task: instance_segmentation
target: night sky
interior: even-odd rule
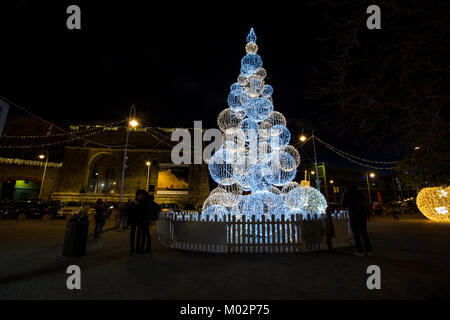
[[[304,92],[318,85],[318,71],[327,53],[316,38],[329,26],[325,18],[329,8],[321,4],[312,5],[301,2],[295,7],[274,4],[269,7],[253,1],[246,6],[238,2],[229,2],[207,6],[190,2],[183,4],[152,5],[128,1],[114,4],[109,1],[59,1],[50,5],[28,1],[17,1],[12,4],[2,3],[0,9],[0,36],[2,44],[0,51],[0,94],[46,119],[59,123],[122,119],[127,117],[131,103],[136,106],[138,119],[146,126],[193,127],[193,120],[203,120],[204,127],[217,127],[216,118],[220,111],[227,107],[226,100],[230,85],[235,82],[240,70],[240,60],[245,54],[245,39],[250,27],[254,27],[261,56],[268,74],[266,82],[274,87],[274,107],[288,118],[288,126],[293,134],[314,127],[317,136],[321,135],[320,120],[315,117],[320,107],[304,97]],[[66,9],[71,3],[81,6],[81,30],[67,30],[66,25]],[[334,141],[332,136],[321,136],[324,140],[346,147],[362,156],[372,156],[359,148],[354,149],[350,142]]]

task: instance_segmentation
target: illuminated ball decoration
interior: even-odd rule
[[[256,72],[256,70],[262,67],[263,63],[261,58],[258,54],[254,53],[248,53],[242,58],[241,63],[241,74],[246,75],[246,76],[251,75]]]
[[[257,76],[249,76],[247,80],[246,86],[244,86],[244,90],[248,95],[249,96],[253,98],[257,97],[261,95],[264,89],[264,81],[262,80]]]
[[[258,221],[263,217],[268,220],[274,218],[279,219],[292,212],[309,212],[320,213],[327,207],[322,195],[301,186],[294,181],[300,161],[300,156],[297,150],[289,144],[291,135],[286,125],[286,119],[280,112],[275,111],[272,97],[273,89],[271,85],[264,83],[268,73],[263,67],[262,59],[257,53],[256,36],[252,28],[247,37],[246,54],[241,61],[241,70],[236,82],[232,84],[227,98],[228,108],[219,113],[217,122],[219,129],[223,132],[222,145],[211,158],[208,167],[211,177],[219,186],[213,190],[205,201],[202,210],[202,218],[216,217],[221,221],[228,213],[239,219],[249,218],[254,215]],[[270,233],[258,236],[270,236]],[[244,230],[245,234],[250,230]]]
[[[304,214],[310,214],[311,216],[314,214],[321,214],[325,213],[325,209],[327,208],[327,203],[325,197],[316,189],[312,187],[302,187],[305,189],[307,198],[306,203],[303,207],[303,210]]]
[[[256,53],[258,51],[258,47],[256,43],[252,42],[248,42],[250,43],[247,43],[246,48],[245,46],[246,53]]]
[[[208,167],[211,176],[215,182],[219,183],[223,180],[229,178],[233,178],[233,158],[230,152],[224,149],[219,149],[211,158]]]
[[[265,98],[254,98],[249,101],[246,105],[246,112],[248,117],[253,120],[257,122],[260,122],[264,120],[268,117],[270,113],[273,109],[273,105],[271,101]]]
[[[242,89],[231,90],[229,94],[227,100],[229,107],[235,111],[241,111],[245,109],[247,104],[250,102],[250,98],[248,94],[241,88]]]
[[[429,219],[438,222],[450,222],[450,187],[430,187],[426,188],[423,188],[418,194],[416,201],[418,207],[422,214]]]
[[[224,132],[228,129],[232,128],[236,128],[242,120],[243,117],[245,117],[245,109],[241,112],[234,111],[233,109],[229,108],[228,108],[224,110],[219,114],[217,121],[219,128],[222,132]],[[244,112],[244,114],[241,113]]]

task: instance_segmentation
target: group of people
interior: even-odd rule
[[[116,210],[113,211],[116,219],[114,228],[118,231],[121,227],[123,229],[121,230],[130,229],[130,254],[138,253],[139,254],[151,252],[151,245],[150,224],[158,219],[160,208],[158,204],[154,200],[154,196],[149,194],[146,190],[140,189],[136,191],[136,196],[134,201],[129,200],[128,204],[121,202]],[[95,219],[94,238],[99,238],[104,226],[107,214],[107,205],[102,199],[98,199],[94,206],[95,212]]]
[[[135,200],[128,205],[128,224],[130,227],[130,254],[132,255],[135,253],[139,254],[151,252],[151,246],[150,223],[157,220],[160,211],[160,207],[154,200],[154,196],[147,193],[147,191],[141,189],[137,190]]]
[[[122,229],[130,229],[130,254],[138,253],[139,254],[151,252],[151,246],[150,223],[157,220],[159,215],[160,209],[159,205],[154,200],[154,196],[149,194],[146,190],[140,189],[136,191],[136,196],[134,201],[129,201],[128,204],[120,203],[116,213],[116,221],[115,228],[119,229],[122,224]],[[365,205],[364,194],[355,186],[351,186],[343,192],[341,202],[341,208],[345,208],[349,210],[350,226],[352,231],[356,249],[355,254],[359,256],[368,255],[372,255],[372,249],[367,230],[367,226],[368,210]],[[96,212],[95,217],[95,222],[94,237],[99,238],[105,223],[107,208],[106,204],[102,199],[98,199],[94,207]],[[333,209],[330,205],[327,209],[323,219],[323,230],[329,250],[333,252],[332,243],[332,239],[334,236],[334,228],[332,220],[332,215]]]

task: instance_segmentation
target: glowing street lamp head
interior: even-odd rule
[[[311,174],[314,175],[315,173],[315,171],[311,171]]]
[[[415,150],[419,150],[420,148],[420,146],[417,146],[413,149]]]
[[[151,164],[150,160],[149,162],[148,160],[146,163],[146,166],[150,166]]]
[[[38,156],[40,159],[44,159],[45,157],[45,155],[41,154]]]
[[[330,184],[333,184],[334,182],[334,180],[330,180]]]
[[[132,119],[129,121],[129,125],[134,128],[135,127],[139,125],[138,121],[136,119]]]
[[[305,137],[307,136],[301,135],[299,138],[300,141],[302,142],[306,141],[307,138]]]
[[[374,179],[375,175],[374,173],[370,173],[369,175],[372,179],[373,177]]]

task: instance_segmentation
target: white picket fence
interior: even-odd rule
[[[160,214],[158,226],[159,239],[161,243],[171,248],[198,251],[229,253],[285,253],[319,251],[327,248],[323,231],[322,216],[308,216],[304,218],[299,214],[277,218],[273,215],[268,217],[263,215],[259,221],[255,216],[237,218],[233,215],[227,215],[223,221],[219,221],[216,216],[214,220],[201,220],[198,212],[169,212]],[[335,236],[332,240],[333,247],[344,247],[352,244],[352,239],[347,211],[334,214],[332,219],[335,231]]]

